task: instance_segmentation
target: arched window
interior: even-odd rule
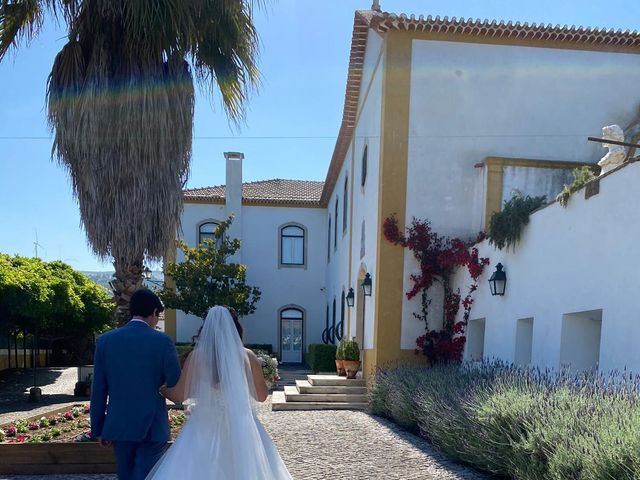
[[[205,240],[209,239],[212,240],[216,240],[214,235],[215,229],[219,224],[217,222],[209,221],[206,222],[202,223],[198,226],[198,245],[202,244]],[[221,244],[220,238],[216,243],[217,247]]]
[[[366,145],[365,145],[362,157],[361,174],[361,186],[364,187],[366,181],[367,171],[368,150],[368,146]]]
[[[328,225],[327,242],[327,261],[329,264],[331,255],[330,256],[331,250],[331,225],[332,227],[331,221],[331,217],[329,217]]]
[[[335,218],[334,239],[334,248],[337,248],[337,240],[338,222],[339,202],[338,196],[337,198],[336,196],[335,207],[334,218]]]
[[[348,212],[348,175],[345,179],[343,195],[343,232],[345,232],[347,228]]]
[[[286,225],[280,228],[280,264],[286,266],[294,266],[305,265],[306,260],[305,243],[305,230],[303,227],[296,225]]]

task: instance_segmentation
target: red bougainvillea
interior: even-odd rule
[[[400,229],[396,218],[392,216],[386,219],[383,225],[383,233],[388,241],[409,249],[419,263],[419,272],[410,276],[412,283],[411,289],[406,293],[408,300],[421,294],[421,311],[413,315],[425,323],[426,333],[416,339],[416,354],[425,354],[432,363],[440,362],[461,361],[466,339],[465,330],[473,302],[472,294],[477,288],[477,280],[489,262],[488,258],[480,257],[477,248],[471,246],[484,239],[484,233],[480,233],[474,240],[466,242],[459,239],[441,236],[432,230],[429,221],[413,219],[410,227],[404,232]],[[441,330],[430,330],[427,319],[427,313],[431,300],[426,293],[436,282],[442,284],[444,291],[443,326]],[[455,321],[461,302],[460,290],[454,292],[450,286],[450,279],[455,269],[466,265],[473,282],[462,302],[463,310],[463,321]]]

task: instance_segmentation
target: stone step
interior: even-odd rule
[[[355,395],[351,394],[314,394],[300,393],[296,387],[290,386],[285,386],[284,389],[285,397],[287,402],[321,402],[344,403],[366,403],[367,399],[366,395],[358,394]]]
[[[311,385],[308,380],[296,380],[295,384],[299,392],[303,394],[343,394],[366,395],[367,391],[366,387],[352,386],[325,386]]]
[[[310,384],[314,386],[351,386],[364,387],[366,386],[365,382],[361,377],[354,379],[349,379],[335,375],[308,375],[307,378]]]
[[[279,411],[302,410],[364,410],[368,407],[366,403],[329,402],[287,402],[284,391],[275,391],[272,396],[272,411]]]

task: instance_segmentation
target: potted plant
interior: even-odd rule
[[[344,339],[341,339],[339,344],[336,350],[336,359],[335,359],[337,375],[340,376],[347,376],[344,366]]]
[[[354,337],[352,340],[348,340],[344,342],[343,349],[343,359],[344,366],[348,379],[355,379],[358,371],[360,367],[360,350],[357,342]]]

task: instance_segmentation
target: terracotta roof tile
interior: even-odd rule
[[[315,206],[319,206],[320,196],[325,182],[319,181],[293,180],[273,179],[269,180],[243,183],[243,203],[250,204],[269,204],[284,205],[289,204]],[[184,190],[184,201],[223,201],[225,197],[225,185],[197,188]]]
[[[513,22],[473,19],[424,16],[420,16],[388,13],[381,13],[372,17],[370,23],[371,27],[382,33],[391,30],[399,30],[496,38],[502,41],[512,39],[538,41],[550,41],[566,43],[579,43],[591,46],[637,48],[640,52],[640,34],[635,31],[627,31],[608,29],[590,28],[560,25]]]

